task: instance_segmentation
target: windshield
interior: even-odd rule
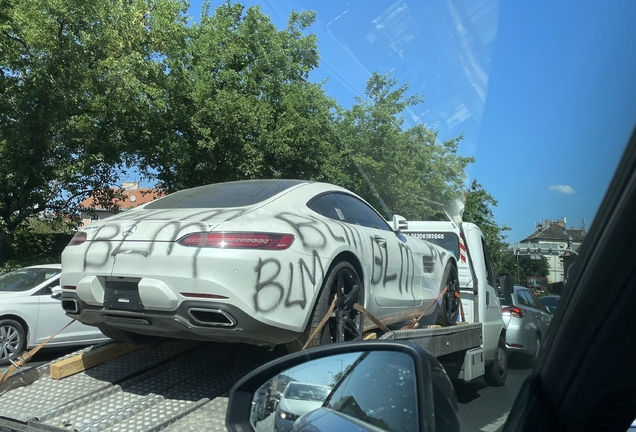
[[[149,204],[144,208],[151,209],[207,208],[225,208],[249,206],[264,201],[285,190],[303,182],[290,180],[263,180],[257,181],[234,182],[208,185],[175,193]]]
[[[59,274],[60,270],[56,269],[38,268],[33,268],[29,269],[22,269],[1,275],[0,276],[0,292],[11,292],[26,291],[37,286]]]
[[[601,204],[636,123],[636,1],[468,0],[90,0],[0,1],[0,273],[61,258],[80,299],[101,280],[105,298],[117,314],[144,323],[144,335],[165,337],[170,330],[184,339],[246,343],[295,351],[304,347],[382,337],[383,329],[422,329],[482,324],[483,357],[480,350],[474,379],[458,366],[455,379],[459,413],[467,430],[496,431],[506,419],[523,381],[532,374],[531,362],[548,344],[549,317],[532,313],[544,310],[543,296],[565,296]],[[57,274],[58,270],[22,270],[0,276],[0,292],[26,290]],[[533,325],[513,330],[500,309],[513,304],[511,294],[502,294],[502,280],[523,288],[513,312]],[[465,239],[439,228],[428,233],[408,233],[408,222],[450,221],[465,228]],[[82,323],[109,329],[107,309],[77,315]],[[109,217],[139,205],[153,212],[131,211],[131,224],[108,223]],[[199,311],[184,305],[186,301],[227,306],[227,310]],[[326,370],[315,383],[329,385],[343,367]],[[251,210],[222,218],[223,209],[248,206]],[[128,286],[135,295],[119,299],[118,283]],[[69,242],[68,236],[96,220],[100,222]],[[323,395],[327,390],[307,387],[303,395]],[[379,320],[367,319],[356,303]],[[565,309],[563,300],[544,303]],[[110,334],[125,335],[122,324]]]

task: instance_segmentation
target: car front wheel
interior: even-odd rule
[[[10,319],[2,319],[0,322],[0,365],[7,365],[16,357],[24,351],[26,347],[26,332],[23,326],[17,321]]]

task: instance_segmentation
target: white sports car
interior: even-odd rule
[[[136,341],[142,335],[269,345],[286,344],[293,350],[304,342],[326,314],[337,292],[336,308],[315,343],[320,344],[357,339],[376,325],[354,309],[354,303],[360,303],[386,325],[395,325],[424,314],[420,324],[439,322],[453,326],[458,314],[456,262],[451,253],[430,243],[400,234],[399,227],[407,222],[397,215],[390,226],[371,206],[348,190],[330,184],[293,180],[255,180],[214,184],[181,191],[83,228],[76,234],[62,255],[63,307],[68,315],[86,324],[97,326],[109,337],[123,341]],[[444,296],[438,298],[444,286],[450,287]]]
[[[60,280],[61,264],[50,264],[23,268],[0,276],[0,365],[7,365],[15,357],[27,349],[38,345],[71,321],[64,313],[60,305],[61,293]],[[85,326],[78,322],[74,322],[48,343],[46,347],[91,344],[108,340],[96,327]]]

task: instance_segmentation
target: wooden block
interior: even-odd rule
[[[75,374],[91,368],[141,348],[146,345],[127,343],[120,343],[114,342],[91,350],[73,357],[53,363],[50,367],[50,377],[58,380]]]
[[[440,328],[443,326],[439,325],[430,325],[426,328],[432,329],[433,328]]]
[[[377,334],[374,332],[370,332],[363,334],[362,340],[373,340],[377,339]]]

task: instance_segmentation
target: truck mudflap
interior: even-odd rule
[[[385,334],[379,339],[398,340],[407,340],[426,349],[436,357],[439,357],[475,348],[481,346],[482,342],[482,323],[475,323],[473,324],[460,324],[449,327],[438,327],[421,329],[403,330],[393,331]]]
[[[148,431],[152,430],[189,431],[194,430],[225,431],[225,413],[227,406],[227,393],[233,384],[256,367],[275,358],[274,353],[265,348],[239,344],[219,344],[182,340],[164,340],[95,367],[60,380],[51,379],[48,372],[49,365],[40,366],[35,374],[31,369],[13,376],[0,388],[0,431],[7,431]]]

